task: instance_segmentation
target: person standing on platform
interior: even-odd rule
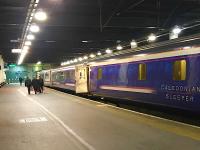
[[[19,78],[20,86],[22,86],[23,79],[20,77]]]
[[[41,93],[40,90],[39,80],[34,77],[32,81],[32,85],[35,93],[36,95],[38,91],[39,92]]]
[[[25,86],[26,86],[28,90],[28,94],[30,95],[30,94],[32,83],[31,81],[28,76],[25,81]]]
[[[40,92],[43,93],[44,87],[44,81],[42,77],[40,76],[39,75],[39,80]]]

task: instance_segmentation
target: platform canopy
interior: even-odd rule
[[[175,25],[179,25],[199,19],[200,9],[200,1],[196,0],[40,0],[37,8],[43,10],[47,13],[48,17],[46,21],[40,24],[40,31],[33,42],[29,53],[25,59],[25,62],[30,63],[35,63],[40,60],[40,61],[49,63],[54,62],[58,62],[59,63],[67,59],[70,59],[92,53],[104,48],[114,46],[121,42],[128,41],[142,37],[147,36],[149,33],[161,31],[164,29],[169,29]],[[16,62],[18,58],[18,55],[10,53],[12,48],[19,48],[23,28],[31,0],[0,0],[0,47],[0,51],[7,62]]]

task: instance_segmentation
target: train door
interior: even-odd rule
[[[88,91],[88,75],[89,71],[88,66],[81,65],[83,66],[76,66],[75,70],[76,86],[76,93],[87,93]]]

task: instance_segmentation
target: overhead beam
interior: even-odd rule
[[[144,0],[139,0],[135,2],[131,5],[129,6],[128,7],[125,11],[132,9],[144,2]]]
[[[176,4],[174,8],[170,11],[168,16],[162,25],[162,27],[166,27],[166,26],[174,15],[176,14],[177,9],[181,6],[182,2],[180,0],[180,2]]]
[[[101,0],[98,0],[99,12],[99,20],[100,32],[104,31],[103,30],[102,17],[102,4]]]
[[[8,6],[0,6],[0,11],[25,11],[26,8],[24,7]]]
[[[117,5],[114,10],[108,18],[103,25],[104,28],[108,23],[109,23],[112,18],[116,13],[120,7],[121,4],[123,0],[119,0],[118,4]]]

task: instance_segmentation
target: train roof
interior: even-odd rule
[[[63,70],[67,68],[73,69],[78,65],[86,65],[91,64],[94,62],[104,62],[109,59],[109,60],[116,59],[124,59],[129,57],[133,55],[146,54],[158,53],[163,52],[168,52],[180,49],[185,47],[192,46],[196,46],[200,45],[200,34],[195,34],[195,35],[183,37],[181,38],[170,40],[156,43],[152,43],[148,45],[143,46],[132,49],[127,49],[121,50],[111,54],[107,54],[91,59],[86,60],[88,61],[82,62],[78,62],[71,65],[68,65],[52,69],[50,69],[54,71]]]
[[[143,53],[156,53],[160,52],[176,50],[178,48],[182,48],[187,46],[200,45],[200,34],[194,34],[196,35],[188,36],[171,40],[169,40],[161,42],[156,43],[152,43],[148,45],[143,46],[132,49],[127,49],[121,50],[111,54],[108,54],[96,57],[92,59],[90,59],[86,62],[99,61],[107,59],[117,58],[126,57],[130,55],[135,55]],[[83,64],[79,62],[76,63],[74,63],[75,65],[79,64]]]
[[[130,55],[137,55],[143,53],[147,53],[145,54],[152,53],[156,53],[170,51],[176,50],[180,48],[182,48],[188,46],[200,45],[200,34],[195,34],[195,35],[184,37],[176,39],[166,41],[155,43],[154,43],[147,45],[139,47],[132,49],[127,49],[121,50],[117,52],[111,54],[107,54],[102,56],[91,59],[87,62],[95,61],[99,60],[100,61],[102,60],[116,58],[127,57]],[[81,63],[77,63],[75,64],[79,64]]]

